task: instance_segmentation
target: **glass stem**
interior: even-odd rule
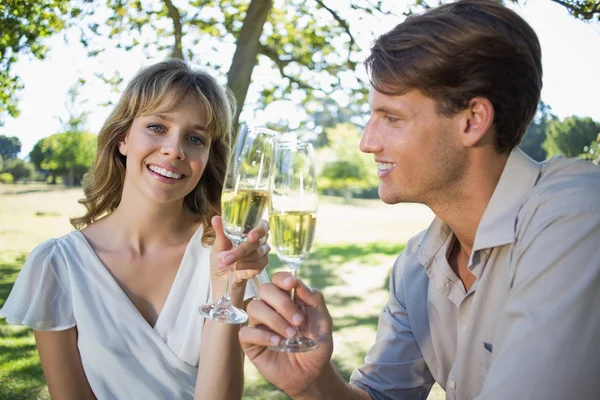
[[[217,304],[217,308],[227,308],[231,307],[231,294],[233,279],[237,266],[237,261],[233,264],[233,268],[228,269],[228,271],[225,291],[222,297]],[[232,241],[234,248],[238,246],[240,242],[238,241]]]
[[[297,279],[297,272],[299,268],[299,266],[298,265],[294,265],[290,268],[292,269],[292,274],[295,280]],[[291,289],[290,296],[291,299],[294,303],[295,301],[296,289],[296,285],[293,285],[295,286]],[[295,334],[293,338],[294,339],[300,338],[299,329],[298,327],[294,327],[295,331]]]
[[[294,265],[291,269],[292,269],[292,274],[295,280],[297,279],[297,272],[299,268],[297,268],[299,267]],[[296,285],[291,289],[291,296],[290,296],[292,301],[295,301]]]

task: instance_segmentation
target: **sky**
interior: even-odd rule
[[[26,87],[19,93],[21,114],[17,119],[6,117],[4,126],[0,128],[0,134],[18,137],[22,144],[21,157],[26,157],[37,140],[61,131],[59,117],[68,118],[66,109],[67,91],[81,77],[87,81],[81,93],[81,109],[89,112],[87,131],[97,134],[111,107],[100,106],[108,100],[116,100],[117,95],[96,77],[95,72],[111,75],[117,70],[126,82],[142,67],[158,61],[147,59],[138,48],[128,51],[109,48],[99,57],[89,58],[85,49],[78,43],[73,31],[67,33],[73,39],[70,44],[65,44],[61,34],[48,40],[49,54],[45,60],[33,60],[24,55],[13,69]],[[541,43],[544,74],[543,81],[542,100],[551,106],[552,112],[561,119],[571,115],[587,117],[600,121],[600,81],[598,73],[600,69],[600,24],[588,24],[569,16],[565,8],[547,0],[528,0],[525,4],[510,6],[533,27]],[[296,114],[295,105],[288,102],[279,102],[260,112],[242,114],[243,119],[252,123],[266,124],[273,115]],[[391,17],[377,22],[371,29],[379,35],[392,28],[401,18]],[[395,11],[398,16],[404,11],[405,0],[399,3]],[[358,39],[366,50],[371,37],[362,37]],[[261,79],[259,73],[252,79]]]

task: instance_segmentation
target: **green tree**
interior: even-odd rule
[[[48,50],[43,42],[48,37],[64,28],[69,8],[69,0],[47,0],[39,1],[17,0],[9,0],[0,2],[0,88],[0,125],[2,125],[2,116],[7,113],[13,117],[17,117],[19,113],[16,94],[23,86],[17,75],[13,73],[12,67],[23,54],[29,54],[38,59],[43,59],[46,55]]]
[[[562,122],[557,120],[550,123],[547,132],[547,137],[542,146],[547,153],[548,158],[561,154],[567,157],[576,157],[584,152],[584,148],[589,145],[597,136],[600,132],[600,124],[588,117],[582,118],[575,116],[565,118]]]
[[[584,152],[580,156],[581,159],[590,160],[597,164],[600,164],[600,132],[595,140],[588,146],[584,147]]]
[[[14,158],[6,162],[3,172],[10,173],[13,177],[15,181],[26,181],[30,180],[33,176],[35,172],[34,166],[30,163],[28,163],[23,160],[18,158]]]
[[[83,132],[75,132],[70,131],[62,133],[55,134],[39,140],[34,146],[29,155],[31,161],[38,170],[48,173],[52,178],[52,183],[56,183],[56,178],[61,175],[65,176],[64,182],[68,185],[78,185],[94,160],[96,149],[96,135]]]
[[[542,144],[546,138],[546,132],[549,124],[557,118],[552,114],[550,106],[542,101],[538,104],[538,107],[536,115],[528,127],[526,132],[519,147],[528,155],[536,161],[541,161],[545,160],[547,155],[545,150],[542,148]]]
[[[183,59],[220,71],[226,71],[227,84],[232,90],[237,101],[236,124],[246,100],[255,67],[260,66],[263,76],[271,80],[265,83],[253,83],[252,92],[260,94],[256,102],[257,109],[279,99],[300,99],[303,105],[319,109],[319,104],[342,86],[354,101],[364,102],[366,91],[364,83],[359,83],[353,71],[361,61],[354,33],[366,29],[358,24],[352,26],[347,22],[350,17],[363,18],[386,12],[382,7],[383,1],[353,0],[344,3],[343,14],[322,0],[197,0],[180,1],[176,4],[171,0],[138,1],[108,0],[106,9],[99,12],[97,3],[83,8],[88,16],[86,29],[82,28],[83,42],[88,45],[90,54],[95,56],[107,46],[96,41],[97,37],[115,39],[117,47],[129,49],[140,45],[150,53]],[[213,61],[222,59],[223,53],[232,58],[228,65],[221,65]],[[108,18],[98,19],[100,15],[105,15],[108,11]]]
[[[571,15],[578,19],[585,21],[600,21],[600,1],[596,0],[550,0],[555,3],[565,7]],[[440,0],[415,0],[414,5],[410,6],[408,12],[405,14],[409,15],[422,9],[427,9],[440,3]],[[525,4],[527,0],[500,0],[506,3]]]
[[[0,173],[3,172],[4,167],[4,163],[2,155],[0,155]]]
[[[16,158],[21,150],[21,144],[20,140],[16,137],[9,137],[4,135],[0,135],[0,154],[5,160],[9,159]]]
[[[355,194],[364,190],[369,190],[377,187],[379,180],[372,157],[364,153],[360,152],[358,144],[360,140],[360,133],[357,127],[349,123],[342,123],[333,128],[328,128],[326,133],[330,140],[331,145],[320,150],[317,157],[322,164],[319,180],[320,189],[325,191],[342,193],[347,201]]]

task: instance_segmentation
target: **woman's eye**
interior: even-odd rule
[[[166,130],[165,129],[162,125],[155,124],[152,124],[147,127],[150,131],[151,131],[155,133],[162,133]]]
[[[188,141],[194,145],[200,145],[204,143],[204,142],[200,137],[196,136],[191,136],[187,138]]]

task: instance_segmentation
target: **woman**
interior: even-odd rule
[[[224,235],[220,216],[220,197],[229,151],[233,103],[225,90],[208,74],[191,70],[184,62],[171,60],[143,69],[129,84],[98,136],[97,157],[84,183],[86,214],[71,221],[78,230],[60,238],[46,241],[33,250],[23,268],[1,312],[10,323],[33,327],[42,366],[52,399],[192,399],[222,399],[240,398],[243,386],[243,356],[237,337],[239,327],[204,321],[198,313],[198,306],[220,297],[225,289],[225,275],[231,264],[238,262],[232,297],[237,306],[255,293],[251,284],[246,291],[246,280],[258,274],[267,264],[269,248],[264,242],[268,229],[265,222],[250,233],[248,242],[234,249]]]

